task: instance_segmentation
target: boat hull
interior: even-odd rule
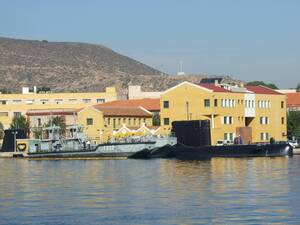
[[[289,156],[293,156],[293,149],[290,145],[286,144],[268,144],[266,145],[239,145],[217,146],[191,147],[187,146],[176,146],[173,151],[176,158],[180,159],[184,159],[193,160],[206,158],[219,157],[268,157]]]

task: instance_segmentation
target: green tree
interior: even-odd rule
[[[61,116],[58,116],[51,118],[46,124],[45,126],[47,127],[52,126],[59,126],[61,130],[61,132],[60,130],[61,134],[64,134],[66,130],[66,126],[65,119]]]
[[[10,126],[10,129],[24,129],[27,136],[29,135],[30,130],[30,126],[29,122],[26,118],[26,117],[22,115],[20,116],[14,116],[12,120],[12,122]]]
[[[262,81],[250,81],[252,82],[248,82],[247,85],[251,85],[256,86],[260,85],[271,88],[272,89],[278,89],[278,87],[274,84],[270,83],[266,83]]]
[[[50,92],[51,90],[49,87],[43,86],[42,87],[37,89],[37,93],[41,93]]]
[[[292,136],[296,136],[294,137],[299,138],[300,136],[300,111],[289,111],[287,118],[287,133],[289,138],[291,138]]]
[[[3,139],[4,133],[4,127],[2,123],[0,121],[0,139]]]
[[[153,122],[153,126],[160,126],[160,116],[157,112],[157,114],[154,114],[152,124]]]
[[[299,82],[296,88],[296,91],[299,92],[300,92],[300,82]]]

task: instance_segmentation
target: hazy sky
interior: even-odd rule
[[[228,74],[235,78],[247,81],[254,80],[261,80],[273,83],[282,88],[295,87],[300,80],[300,0],[202,0],[94,0],[47,0],[0,0],[0,36],[16,38],[56,41],[76,41],[102,44],[120,53],[134,58],[144,63],[169,73],[177,73],[179,61],[183,60],[183,65],[185,73],[201,73],[223,75]]]

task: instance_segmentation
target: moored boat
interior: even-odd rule
[[[177,138],[170,136],[153,136],[131,137],[118,141],[112,141],[104,144],[92,145],[82,132],[82,128],[78,126],[73,126],[71,129],[71,136],[64,138],[60,137],[58,127],[51,127],[43,129],[48,133],[47,139],[36,139],[20,140],[17,145],[19,150],[23,150],[25,158],[63,158],[108,157],[126,157],[126,158],[135,153],[142,150],[147,150],[158,149],[165,146],[174,146],[177,142]]]

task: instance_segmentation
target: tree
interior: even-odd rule
[[[49,87],[43,86],[42,87],[37,89],[37,93],[46,93],[51,91],[51,89]]]
[[[274,84],[270,83],[266,83],[262,81],[250,81],[252,82],[248,82],[247,85],[259,86],[260,85],[271,88],[272,89],[278,89],[278,87]]]
[[[28,136],[30,130],[30,126],[29,122],[26,118],[26,117],[22,115],[20,116],[14,116],[12,120],[12,122],[10,126],[10,129],[24,129],[27,136]]]
[[[3,139],[4,133],[4,127],[2,123],[0,121],[0,139]]]
[[[287,133],[289,138],[291,138],[292,136],[296,136],[294,137],[299,138],[300,136],[300,111],[289,111],[287,118]]]
[[[61,131],[60,129],[61,134],[64,134],[66,129],[66,125],[64,117],[60,116],[58,116],[51,118],[46,124],[45,126],[47,127],[54,126],[54,125],[60,127]]]
[[[299,82],[296,88],[296,91],[299,92],[300,92],[300,82]]]
[[[160,116],[157,112],[157,114],[154,114],[152,124],[153,122],[153,126],[160,126]]]

